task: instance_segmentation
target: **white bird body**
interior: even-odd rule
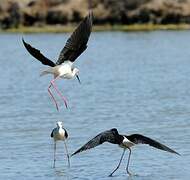
[[[52,134],[51,132],[51,137],[55,138],[54,139],[54,141],[63,140],[63,142],[66,138],[67,140],[68,135],[66,131],[63,127],[63,126],[62,122],[57,122],[57,127],[53,129]]]
[[[124,138],[122,142],[123,143],[119,145],[120,147],[126,149],[127,147],[127,149],[135,145],[134,143],[129,140],[124,136],[123,135]]]
[[[75,77],[75,75],[78,75],[79,71],[77,68],[73,68],[73,63],[70,61],[65,61],[65,62],[60,65],[59,65],[52,67],[49,68],[44,70],[40,75],[41,76],[48,74],[53,74],[55,78],[58,77],[62,78],[63,79],[71,79]]]
[[[63,140],[67,139],[66,138],[66,136],[65,129],[61,128],[55,128],[53,131],[53,135],[54,141]]]

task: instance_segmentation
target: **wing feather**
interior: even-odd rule
[[[84,145],[71,155],[72,156],[83,151],[85,151],[89,149],[93,148],[105,142],[109,142],[115,144],[116,144],[116,135],[118,135],[118,133],[116,129],[110,129],[112,130],[108,130],[103,132],[99,134]]]
[[[55,66],[55,63],[50,60],[43,55],[40,51],[40,50],[37,49],[33,47],[29,44],[24,41],[24,39],[22,39],[24,45],[28,52],[34,57],[39,60],[42,64],[47,65],[53,67]]]
[[[55,127],[52,131],[50,136],[53,138],[54,134],[54,132],[56,128]]]
[[[67,41],[65,46],[62,50],[60,54],[57,62],[55,63],[58,65],[62,64],[64,61],[68,60],[72,62],[73,62],[85,51],[87,47],[87,43],[90,35],[91,34],[92,26],[92,15],[93,17],[91,10],[88,15],[84,19],[78,26]]]
[[[138,134],[133,134],[129,136],[126,136],[128,140],[129,139],[132,142],[136,144],[147,144],[158,149],[170,152],[170,153],[174,153],[180,155],[180,154],[168,147],[148,137]]]

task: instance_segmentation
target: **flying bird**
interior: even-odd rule
[[[53,168],[55,168],[56,156],[56,142],[59,141],[64,141],[65,148],[67,156],[68,161],[68,165],[70,168],[70,162],[69,155],[66,143],[66,139],[68,138],[68,134],[65,128],[63,128],[63,123],[59,121],[58,123],[57,121],[57,127],[52,130],[51,135],[51,136],[54,140],[54,159]]]
[[[129,175],[133,175],[129,172],[129,165],[131,153],[131,147],[136,145],[139,144],[147,144],[155,148],[172,153],[174,153],[178,155],[180,155],[180,154],[166,146],[148,137],[138,134],[133,134],[128,136],[126,135],[120,135],[115,127],[113,129],[105,131],[99,134],[88,142],[75,152],[70,156],[72,156],[83,151],[93,148],[105,142],[109,142],[110,143],[119,145],[119,147],[123,148],[123,152],[120,160],[118,165],[117,166],[111,173],[109,176],[112,176],[118,168],[119,168],[125,152],[127,148],[129,150],[129,154],[128,159],[126,170]]]
[[[75,77],[78,79],[79,83],[81,83],[79,76],[79,69],[74,67],[73,63],[86,49],[88,40],[91,33],[92,27],[92,21],[93,15],[91,10],[88,15],[81,22],[75,30],[71,35],[67,41],[64,47],[60,53],[59,57],[56,63],[46,57],[37,49],[33,47],[22,39],[24,45],[28,52],[35,58],[45,65],[50,66],[49,68],[44,70],[41,74],[41,76],[48,74],[53,74],[54,76],[53,80],[50,81],[50,84],[48,88],[48,91],[54,102],[56,106],[57,110],[59,110],[57,102],[52,93],[50,88],[52,86],[64,102],[67,109],[68,106],[65,98],[58,89],[55,83],[55,81],[59,78],[67,79],[71,79]]]

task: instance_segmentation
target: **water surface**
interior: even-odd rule
[[[190,133],[190,31],[157,31],[133,33],[111,32],[92,33],[87,51],[76,61],[76,65],[80,70],[81,86],[76,79],[70,81],[64,80],[56,82],[69,101],[69,110],[66,109],[60,100],[61,111],[57,112],[48,95],[47,88],[52,77],[48,76],[40,78],[39,74],[45,67],[29,55],[24,48],[21,41],[22,34],[13,35],[9,34],[0,34],[0,41],[0,127],[0,153],[0,179],[43,179],[51,180],[68,179],[101,179],[105,180],[109,179],[120,180],[131,179],[135,180],[164,179],[188,180],[190,175],[190,155],[189,151],[190,147],[189,139]],[[142,145],[137,146],[133,149],[130,169],[134,173],[139,175],[129,178],[126,174],[125,169],[127,161],[127,153],[121,167],[112,179],[107,177],[117,164],[122,152],[117,146],[106,143],[92,150],[77,155],[71,159],[72,167],[68,169],[63,143],[58,143],[57,168],[52,169],[53,157],[53,144],[50,134],[57,120],[62,120],[69,134],[68,148],[71,153],[97,134],[105,130],[115,127],[123,134],[140,133],[156,139],[181,153],[181,157]],[[56,60],[69,34],[34,34],[32,35],[24,35],[26,41],[38,48],[51,59]]]

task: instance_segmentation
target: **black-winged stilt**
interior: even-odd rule
[[[68,138],[68,134],[65,128],[63,128],[63,123],[59,121],[58,123],[57,121],[57,127],[52,130],[51,135],[51,136],[54,140],[54,162],[53,166],[55,169],[56,155],[56,141],[64,141],[65,149],[67,155],[68,161],[68,165],[70,168],[70,162],[69,155],[66,143],[66,139]]]
[[[37,49],[33,47],[22,39],[23,43],[25,47],[32,56],[39,60],[42,64],[50,66],[51,67],[47,69],[42,72],[41,75],[49,74],[53,74],[55,79],[51,80],[48,90],[49,93],[56,106],[57,110],[59,110],[58,105],[50,89],[52,85],[58,94],[63,100],[67,109],[67,102],[65,98],[58,89],[55,83],[55,80],[59,78],[67,79],[71,79],[75,77],[76,76],[80,84],[80,80],[78,74],[79,74],[79,70],[73,66],[74,61],[86,50],[89,37],[91,33],[92,27],[92,12],[90,11],[88,15],[84,19],[78,26],[67,41],[66,44],[60,53],[59,57],[56,63],[47,58]]]
[[[129,171],[129,165],[131,153],[131,147],[136,145],[137,144],[147,144],[154,147],[155,148],[173,153],[180,155],[180,154],[166,146],[148,137],[138,134],[133,134],[128,136],[126,135],[120,135],[115,127],[113,129],[105,131],[99,134],[88,142],[83,146],[71,155],[72,156],[85,150],[93,148],[105,142],[108,142],[114,144],[118,144],[119,146],[120,147],[124,149],[120,160],[118,165],[109,176],[112,176],[114,173],[119,167],[123,158],[124,154],[126,149],[129,149],[129,155],[126,169],[128,174],[131,175],[131,174]]]

